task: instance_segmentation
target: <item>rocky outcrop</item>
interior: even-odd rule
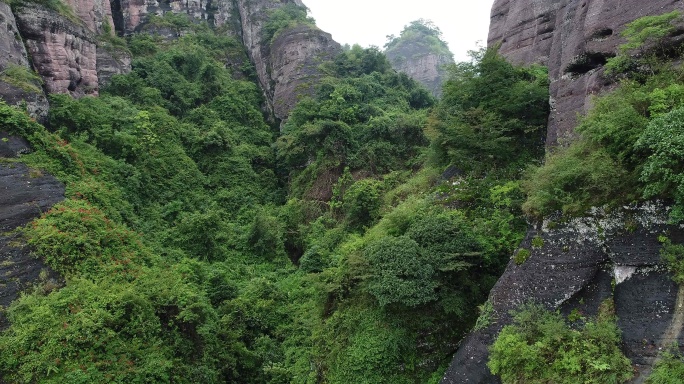
[[[273,108],[274,114],[278,119],[285,120],[303,94],[312,94],[315,86],[322,75],[318,69],[320,63],[333,59],[340,51],[340,45],[333,41],[331,35],[314,27],[306,26],[299,26],[294,28],[284,31],[274,40],[269,49],[269,54],[267,58],[267,74],[271,75],[261,83],[267,82],[273,85],[269,95]]]
[[[33,4],[27,4],[18,11],[16,16],[20,31],[32,60],[34,66],[43,79],[45,88],[48,93],[69,93],[74,96],[93,95],[98,94],[98,82],[96,66],[97,47],[95,41],[95,36],[83,26],[76,23],[65,16],[39,5]]]
[[[205,0],[169,1],[145,0],[111,0],[114,19],[117,31],[121,32],[128,35],[140,30],[148,20],[150,15],[154,15],[161,16],[169,12],[188,15],[192,20],[199,21],[207,21],[212,24],[223,25],[231,18],[232,12],[232,0]]]
[[[679,227],[667,225],[667,209],[657,204],[646,204],[639,207],[626,208],[618,212],[607,213],[597,210],[588,216],[558,224],[552,220],[546,220],[541,228],[530,230],[520,247],[532,253],[521,266],[511,261],[504,273],[490,293],[489,300],[493,309],[487,326],[470,334],[462,343],[442,383],[500,383],[487,369],[488,349],[501,329],[511,322],[510,311],[528,301],[536,301],[553,310],[558,309],[567,314],[576,309],[585,315],[595,315],[600,304],[609,297],[614,300],[618,323],[623,335],[623,350],[635,365],[642,380],[662,349],[675,343],[684,347],[684,337],[677,304],[679,290],[661,263],[659,236],[665,234],[676,242],[684,241],[684,231]]]
[[[441,96],[443,82],[448,78],[446,66],[454,63],[454,58],[446,43],[442,39],[442,35],[440,29],[430,21],[419,19],[405,26],[399,37],[388,36],[388,41],[385,47],[385,53],[394,70],[405,74],[424,85],[435,96]]]
[[[64,198],[64,186],[53,177],[31,169],[21,163],[0,163],[0,288],[0,308],[5,308],[18,297],[21,292],[39,283],[43,284],[42,289],[49,289],[59,284],[59,277],[40,260],[32,256],[29,248],[15,229],[24,226]],[[30,150],[25,140],[0,132],[0,157],[10,158],[17,156]],[[0,330],[8,325],[4,316],[0,310]]]
[[[492,10],[488,46],[500,45],[499,52],[513,62],[524,64],[540,63],[548,66],[551,83],[550,92],[552,109],[549,121],[547,144],[552,146],[563,142],[564,138],[572,138],[578,114],[587,111],[592,96],[610,88],[611,84],[602,75],[606,59],[615,55],[618,46],[625,41],[619,35],[628,23],[642,16],[662,14],[677,9],[684,11],[684,3],[676,0],[624,1],[525,0],[521,1],[495,0]]]
[[[422,84],[435,96],[441,96],[442,85],[447,77],[445,66],[454,63],[453,57],[446,55],[441,55],[428,52],[401,56],[396,56],[396,52],[388,53],[387,54],[389,60],[395,70],[406,74],[410,77]]]
[[[113,33],[114,29],[111,7],[109,0],[64,0],[65,4],[74,12],[74,14],[83,25],[90,31],[99,35],[104,35]]]
[[[47,93],[68,93],[76,97],[87,95],[97,95],[100,83],[104,83],[112,74],[130,71],[130,58],[124,50],[111,48],[106,41],[106,36],[113,33],[111,13],[105,3],[97,3],[105,0],[74,0],[74,7],[79,7],[78,12],[82,19],[68,13],[61,14],[57,11],[37,4],[27,4],[21,7],[16,16],[18,26],[34,67],[43,79],[44,87]]]
[[[340,45],[333,40],[331,35],[311,26],[299,26],[283,31],[271,42],[264,41],[263,29],[269,17],[269,11],[288,3],[305,6],[300,0],[264,0],[260,1],[236,0],[241,23],[241,33],[245,47],[255,68],[259,82],[267,100],[269,109],[277,119],[284,120],[301,95],[310,93],[315,80],[319,75],[317,67],[321,62],[331,59],[341,51]]]
[[[0,2],[0,52],[4,52],[0,57],[0,98],[11,105],[17,105],[24,104],[30,115],[41,120],[46,119],[48,108],[48,103],[38,79],[33,79],[33,72],[29,65],[28,57],[15,21],[15,17],[8,4]]]
[[[293,27],[281,32],[273,41],[265,41],[263,29],[268,20],[271,10],[290,4],[305,6],[300,0],[259,0],[181,1],[159,2],[155,0],[113,0],[112,4],[114,23],[117,30],[127,35],[139,31],[150,31],[171,38],[178,34],[174,31],[166,33],[148,22],[151,15],[159,16],[169,13],[189,15],[192,21],[207,21],[218,28],[223,33],[241,39],[251,62],[254,66],[258,80],[265,97],[269,114],[278,120],[284,120],[302,95],[311,93],[313,86],[320,75],[318,65],[323,61],[331,59],[341,51],[340,45],[332,40],[331,35],[312,26],[302,25]]]
[[[131,69],[131,58],[129,52],[121,48],[110,45],[101,44],[97,46],[96,57],[96,68],[98,79],[98,84],[100,88],[108,84],[113,75],[128,73]]]

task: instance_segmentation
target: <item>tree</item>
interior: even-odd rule
[[[436,113],[438,120],[436,127],[439,134],[433,143],[439,164],[452,164],[467,170],[506,166],[517,161],[538,157],[543,153],[544,131],[549,110],[548,101],[548,80],[546,70],[541,67],[522,68],[513,66],[497,53],[495,47],[472,53],[473,62],[458,63],[450,68],[450,77],[444,86],[442,99]]]

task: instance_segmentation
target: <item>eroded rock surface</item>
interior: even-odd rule
[[[155,15],[160,16],[168,12],[172,12],[178,14],[185,14],[197,21],[203,20],[220,25],[224,24],[231,18],[232,12],[232,0],[176,0],[168,1],[146,0],[112,0],[112,8],[114,20],[117,29],[128,35],[138,31],[146,22],[150,15]]]
[[[444,67],[455,62],[452,57],[428,52],[420,54],[411,54],[407,56],[398,57],[388,54],[388,58],[393,67],[396,71],[405,73],[410,77],[422,84],[435,96],[440,97],[442,85],[448,76]]]
[[[50,175],[46,175],[37,170],[33,170],[21,163],[0,162],[0,308],[5,307],[18,298],[20,293],[38,283],[46,285],[57,286],[59,277],[40,260],[33,257],[29,248],[15,230],[25,225],[42,214],[64,198],[64,185]],[[29,151],[28,145],[23,139],[0,132],[0,157],[10,158]],[[6,319],[0,310],[0,330],[8,326]]]
[[[318,66],[323,62],[334,58],[340,51],[340,45],[332,40],[331,35],[313,27],[307,26],[300,26],[285,31],[276,38],[270,48],[269,60],[270,64],[270,77],[274,83],[272,99],[275,116],[281,120],[286,118],[299,100],[302,95],[313,93],[314,88],[321,76]]]
[[[609,214],[597,210],[590,216],[558,224],[548,219],[541,229],[530,229],[520,248],[532,251],[529,259],[519,266],[513,260],[490,293],[489,300],[493,308],[490,324],[485,328],[471,333],[462,343],[442,383],[500,383],[487,369],[488,349],[501,329],[511,322],[510,311],[531,300],[567,314],[576,309],[587,315],[595,315],[601,302],[610,297],[614,299],[619,328],[623,334],[623,350],[636,366],[639,375],[647,373],[662,348],[676,342],[682,347],[684,340],[680,324],[674,320],[678,290],[661,263],[659,236],[666,234],[675,241],[684,240],[684,232],[681,228],[667,225],[667,209],[657,204],[645,204]],[[544,242],[542,247],[532,246],[534,238],[536,243]]]
[[[281,32],[274,41],[265,41],[263,30],[272,10],[288,4],[304,6],[301,0],[257,0],[185,1],[160,2],[155,0],[114,0],[112,4],[113,18],[117,30],[125,34],[131,34],[138,31],[149,31],[168,38],[176,38],[179,32],[168,28],[154,26],[148,23],[151,15],[163,15],[167,13],[186,14],[194,21],[205,20],[220,28],[221,32],[241,40],[255,69],[259,83],[265,97],[269,114],[279,120],[284,120],[301,96],[312,92],[314,84],[320,76],[318,65],[323,61],[331,59],[341,51],[340,45],[333,40],[331,35],[311,26],[297,26]]]
[[[48,108],[48,103],[39,82],[22,79],[20,75],[30,74],[32,70],[29,66],[28,57],[15,21],[15,17],[8,4],[0,1],[0,52],[3,52],[0,56],[0,98],[11,105],[18,105],[25,104],[30,115],[41,120],[46,119]]]
[[[642,16],[662,14],[677,9],[684,11],[684,2],[676,0],[626,1],[523,0],[496,0],[492,9],[488,45],[501,44],[500,53],[513,62],[524,64],[540,63],[548,66],[551,83],[550,91],[552,111],[549,120],[547,144],[552,146],[572,139],[577,114],[587,111],[592,96],[610,88],[611,84],[602,77],[602,67],[606,59],[615,55],[620,44],[625,43],[620,33],[628,23]]]
[[[100,85],[104,85],[112,75],[130,71],[130,55],[124,50],[113,47],[106,37],[114,34],[113,22],[109,0],[71,0],[66,4],[72,10],[63,14],[57,11],[38,4],[25,3],[15,15],[19,31],[35,69],[42,78],[45,91],[49,94],[67,93],[77,97],[98,94]]]
[[[98,81],[96,64],[97,60],[97,47],[95,37],[85,26],[77,24],[66,17],[42,6],[34,4],[26,4],[16,15],[19,28],[35,68],[42,77],[46,91],[50,94],[69,93],[74,96],[97,95],[98,91]]]
[[[288,3],[305,6],[300,0],[265,0],[259,1],[235,0],[241,23],[241,33],[245,47],[255,68],[260,85],[269,104],[269,108],[277,119],[284,120],[300,97],[311,92],[316,78],[320,75],[317,68],[322,61],[331,59],[341,51],[340,45],[332,39],[331,35],[314,27],[300,26],[282,31],[273,42],[264,41],[263,29],[268,19],[270,10]]]

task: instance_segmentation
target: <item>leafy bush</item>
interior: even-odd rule
[[[647,184],[643,194],[648,198],[658,196],[671,196],[675,202],[671,216],[676,221],[684,220],[684,168],[681,164],[684,160],[684,108],[680,107],[652,120],[635,145],[635,147],[647,150],[652,154],[644,161],[644,165],[641,175],[641,180]]]
[[[652,73],[657,70],[658,62],[657,56],[667,56],[666,48],[663,44],[664,38],[670,35],[676,30],[673,22],[681,20],[681,13],[678,9],[669,13],[659,15],[645,16],[637,19],[628,24],[621,34],[628,42],[619,46],[619,55],[613,58],[609,58],[605,66],[607,75],[625,74],[630,72],[643,71],[640,67],[648,68]],[[652,51],[641,58],[631,57],[630,55],[644,48]]]
[[[653,370],[646,380],[646,384],[677,384],[684,375],[684,357],[677,347],[678,346],[674,346],[670,349],[663,352],[657,361]]]
[[[43,130],[43,128],[25,113],[18,108],[13,106],[9,106],[4,100],[0,100],[0,120],[3,124],[2,129],[14,135],[17,135],[28,139],[32,138],[34,134]]]
[[[522,185],[529,198],[523,207],[529,215],[541,216],[560,211],[571,214],[580,214],[592,206],[628,204],[645,198],[668,198],[674,200],[675,205],[671,216],[673,220],[681,220],[678,186],[678,139],[678,130],[681,123],[681,106],[684,101],[681,70],[670,68],[639,82],[625,80],[616,91],[595,100],[594,106],[582,120],[576,130],[582,134],[566,148],[558,148],[548,156],[544,165],[530,169]]]
[[[371,265],[371,269],[374,274],[369,281],[368,291],[377,298],[381,306],[397,303],[412,307],[437,299],[434,291],[438,284],[433,278],[434,267],[423,260],[419,246],[415,241],[406,236],[386,237],[370,244],[365,252],[366,258]]]
[[[514,263],[515,261],[516,265],[520,265],[524,264],[531,255],[531,251],[523,248],[523,249],[518,250],[515,254],[514,259]]]
[[[54,270],[72,276],[76,271],[80,275],[96,275],[102,272],[104,266],[116,266],[117,273],[129,275],[136,271],[129,269],[145,262],[145,258],[149,257],[149,250],[143,247],[138,236],[121,225],[117,224],[106,218],[102,211],[94,207],[84,200],[66,200],[53,208],[26,228],[25,232],[29,243],[35,247],[37,252]]]
[[[31,71],[27,67],[11,64],[9,64],[4,70],[0,72],[0,80],[4,81],[27,92],[34,93],[41,93],[42,91],[41,87],[42,83],[41,77],[37,74]]]
[[[662,246],[660,253],[661,258],[665,263],[674,281],[678,284],[684,284],[684,244],[673,244],[671,240],[666,237],[661,237]]]
[[[528,214],[535,217],[540,217],[558,211],[568,214],[578,215],[584,212],[592,206],[604,204],[611,201],[619,200],[622,196],[615,191],[621,191],[627,178],[628,173],[607,154],[602,148],[596,149],[584,143],[577,143],[566,149],[560,149],[548,157],[543,167],[531,167],[522,185],[528,196],[527,200],[523,205],[523,209]]]
[[[503,383],[549,383],[568,384],[580,382],[587,383],[623,383],[632,377],[631,363],[619,349],[620,334],[612,315],[604,313],[595,320],[586,322],[580,329],[572,329],[559,314],[548,311],[538,305],[526,305],[514,314],[513,324],[504,327],[491,347],[488,365],[493,374],[500,375]]]
[[[379,218],[381,182],[371,179],[364,179],[356,182],[349,187],[344,193],[342,210],[350,227],[359,229],[365,226],[370,226]]]
[[[263,41],[268,44],[271,44],[274,40],[283,30],[301,25],[315,26],[315,21],[312,17],[308,16],[308,9],[305,7],[290,3],[289,3],[270,10],[267,21],[264,25],[262,30],[263,34]]]
[[[441,165],[453,165],[463,170],[480,172],[493,167],[506,168],[520,167],[519,162],[527,162],[543,154],[544,130],[548,114],[548,77],[545,69],[540,67],[522,68],[511,65],[493,49],[483,50],[473,54],[473,61],[469,63],[460,63],[450,67],[450,76],[443,88],[443,99],[437,111],[438,120],[435,126],[438,134],[433,143],[436,162]]]
[[[388,36],[388,41],[384,46],[386,56],[392,56],[393,52],[401,51],[403,49],[415,49],[415,45],[428,45],[429,52],[449,57],[453,60],[453,55],[449,49],[447,44],[442,40],[442,32],[435,24],[428,20],[420,19],[411,22],[410,24],[405,26],[401,32],[399,37],[392,36]]]

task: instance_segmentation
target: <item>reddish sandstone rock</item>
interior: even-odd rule
[[[97,95],[98,91],[98,80],[96,66],[97,47],[94,34],[85,27],[77,24],[66,17],[42,6],[34,4],[26,4],[16,15],[19,28],[32,60],[34,67],[43,79],[45,90],[49,93],[69,93],[74,96]]]
[[[500,45],[499,52],[514,63],[527,64],[538,63],[548,65],[551,84],[550,91],[552,111],[549,120],[547,144],[552,146],[572,138],[577,114],[587,111],[592,96],[610,88],[611,84],[602,77],[602,67],[606,59],[616,54],[618,46],[625,41],[619,35],[628,23],[642,16],[662,14],[677,9],[684,11],[684,2],[673,0],[634,1],[615,1],[525,0],[521,1],[495,0],[492,10],[488,46]]]

